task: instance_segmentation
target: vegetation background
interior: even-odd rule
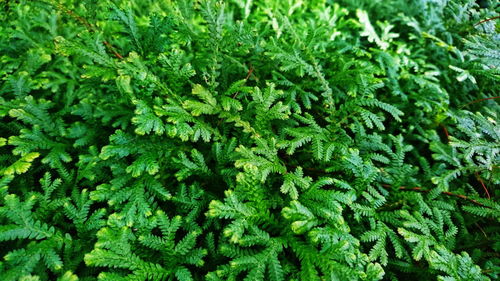
[[[83,0],[2,0],[0,6],[0,264],[0,281],[67,280],[306,280],[498,280],[500,272],[500,205],[498,201],[500,132],[498,99],[500,75],[499,5],[495,1],[449,0],[230,0],[224,1],[202,0]]]

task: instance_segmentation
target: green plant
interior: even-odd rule
[[[500,272],[500,206],[495,188],[499,184],[500,140],[497,93],[500,87],[498,27],[493,19],[499,8],[481,8],[472,0],[436,1],[328,1],[324,0],[252,1],[233,0],[127,1],[22,0],[1,2],[0,23],[0,239],[0,280],[434,280],[496,280]]]

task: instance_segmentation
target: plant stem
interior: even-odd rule
[[[446,191],[443,191],[440,193],[449,196],[455,197],[466,200],[476,205],[484,207],[489,208],[489,207],[475,200],[464,195],[454,193]],[[425,193],[429,192],[432,190],[421,188],[423,187],[411,187],[401,186],[397,189],[405,191],[413,191]],[[392,186],[385,184],[381,186],[388,187],[392,187]]]

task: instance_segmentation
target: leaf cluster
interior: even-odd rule
[[[500,134],[498,96],[500,85],[499,27],[494,19],[500,8],[471,0],[396,0],[314,1],[190,0],[168,1],[137,0],[125,1],[22,0],[0,1],[0,280],[58,280],[62,281],[161,280],[319,280],[498,280],[500,273],[500,205],[497,187],[500,183]]]

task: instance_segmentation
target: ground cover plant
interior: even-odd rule
[[[162,0],[84,0],[2,0],[0,10],[0,281],[67,280],[306,280],[498,280],[500,272],[500,205],[498,201],[500,132],[498,99],[500,76],[500,38],[497,21],[500,8],[492,1],[450,0],[231,0]]]

